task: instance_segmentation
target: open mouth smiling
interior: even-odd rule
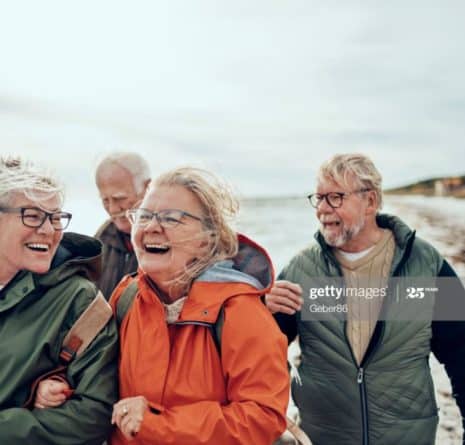
[[[162,244],[150,243],[146,243],[145,245],[144,243],[144,248],[148,253],[159,254],[164,254],[166,253],[170,250],[170,246],[169,246]]]
[[[340,226],[341,222],[339,221],[322,221],[321,224],[322,224],[324,228],[335,227],[336,227]]]
[[[26,246],[29,249],[38,252],[47,252],[50,250],[50,246],[49,244],[41,243],[27,243]]]

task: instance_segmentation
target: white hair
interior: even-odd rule
[[[321,182],[325,178],[342,185],[348,186],[351,180],[355,182],[355,186],[360,189],[369,189],[374,191],[376,196],[378,211],[382,208],[383,201],[382,184],[382,176],[369,157],[363,154],[353,153],[347,154],[338,154],[323,163],[319,169],[317,176],[317,180]]]
[[[114,152],[105,156],[98,164],[95,173],[96,182],[100,171],[107,166],[115,164],[124,169],[132,176],[135,190],[138,194],[144,191],[147,181],[150,181],[151,177],[151,171],[148,162],[143,157],[136,153],[132,152]]]
[[[13,195],[18,193],[22,193],[29,199],[36,201],[42,201],[57,195],[62,203],[64,199],[64,190],[63,186],[56,177],[49,172],[36,166],[32,162],[23,160],[19,157],[10,157],[0,157],[0,205],[8,205]]]

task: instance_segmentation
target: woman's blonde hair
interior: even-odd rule
[[[32,162],[23,160],[19,157],[13,157],[0,157],[0,205],[8,205],[13,195],[17,193],[22,193],[29,199],[36,201],[41,201],[46,200],[53,196],[58,195],[61,204],[64,199],[64,192],[63,187],[55,177],[48,172],[37,167]]]
[[[238,250],[237,234],[230,224],[239,211],[239,204],[229,185],[212,173],[203,169],[191,167],[183,167],[166,172],[150,183],[149,189],[167,186],[181,186],[195,195],[201,204],[202,212],[202,223],[208,245],[203,255],[190,264],[186,265],[184,272],[174,280],[172,284],[188,285],[204,270],[214,263],[235,256]]]
[[[349,187],[351,180],[357,189],[369,189],[374,191],[376,196],[378,211],[382,208],[383,201],[382,186],[382,177],[372,161],[366,155],[355,153],[349,154],[338,154],[323,163],[320,168],[317,175],[317,180],[320,182],[325,179],[329,179],[334,182]]]

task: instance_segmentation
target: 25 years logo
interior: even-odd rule
[[[406,291],[407,293],[407,298],[414,299],[423,299],[425,296],[425,288],[419,287],[407,287]]]

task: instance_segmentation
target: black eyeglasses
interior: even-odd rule
[[[48,218],[54,230],[63,230],[67,228],[72,217],[72,214],[67,212],[48,212],[36,207],[21,207],[17,208],[7,207],[0,207],[0,212],[9,213],[17,213],[21,215],[21,219],[24,226],[32,228],[40,228],[45,222],[47,218]]]
[[[338,208],[342,206],[345,199],[352,194],[367,192],[373,189],[369,188],[365,188],[363,189],[357,190],[350,192],[333,192],[322,194],[317,193],[308,195],[307,199],[308,198],[312,206],[316,208],[320,205],[324,199],[330,207],[334,208]]]
[[[149,225],[154,217],[162,228],[173,228],[181,224],[185,224],[181,221],[185,216],[200,221],[203,219],[184,211],[176,209],[168,209],[157,212],[153,212],[150,210],[142,208],[138,208],[136,209],[131,209],[127,210],[126,215],[132,225],[143,227]]]

